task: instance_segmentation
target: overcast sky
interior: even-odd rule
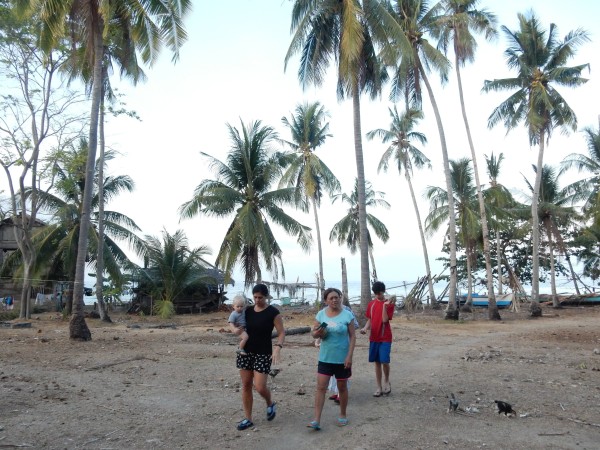
[[[281,123],[281,116],[289,116],[298,103],[320,101],[330,113],[330,130],[333,135],[317,153],[340,179],[344,192],[350,193],[356,175],[351,101],[337,102],[333,68],[331,80],[320,88],[301,89],[297,79],[298,57],[294,57],[284,72],[284,58],[289,45],[292,2],[280,0],[239,0],[235,2],[194,1],[194,11],[185,21],[190,40],[182,48],[180,61],[174,65],[166,51],[155,66],[146,70],[149,81],[136,87],[113,81],[126,96],[127,107],[139,113],[142,122],[124,118],[113,119],[106,125],[107,143],[122,154],[108,165],[109,174],[129,174],[136,183],[135,193],[123,195],[108,206],[133,218],[145,234],[159,235],[163,227],[171,233],[183,228],[193,246],[209,245],[214,253],[209,259],[213,262],[230,219],[217,220],[203,217],[180,221],[177,211],[180,205],[191,198],[195,187],[205,178],[215,179],[200,152],[206,152],[224,161],[230,146],[226,123],[239,127],[241,121],[260,120],[278,130],[284,139],[289,137]],[[462,70],[467,107],[480,169],[485,167],[483,155],[503,152],[506,158],[499,182],[515,190],[525,190],[523,174],[533,180],[531,165],[537,160],[537,148],[530,148],[525,131],[513,131],[507,136],[503,126],[488,131],[486,118],[510,93],[484,94],[480,92],[485,79],[512,77],[504,62],[505,38],[501,32],[496,42],[487,45],[481,38],[476,63]],[[405,180],[392,170],[377,174],[377,166],[385,147],[380,143],[364,139],[366,177],[376,190],[385,192],[392,209],[369,210],[387,224],[391,238],[385,245],[376,239],[374,249],[379,279],[412,282],[425,273],[416,221]],[[591,63],[590,82],[576,90],[561,88],[561,92],[578,116],[579,128],[598,125],[599,83],[594,71],[597,67],[600,8],[596,2],[575,0],[566,4],[561,0],[520,1],[481,1],[479,5],[495,12],[501,24],[514,31],[518,28],[517,13],[534,9],[546,30],[551,22],[557,23],[561,39],[570,31],[582,27],[590,33],[592,42],[584,45],[568,65]],[[431,76],[445,129],[451,160],[469,156],[453,70],[448,85],[442,88],[435,75]],[[345,214],[345,207],[338,202],[332,206],[324,198],[319,218],[324,246],[325,280],[341,280],[340,258],[345,256],[350,281],[360,280],[359,256],[328,242],[331,227]],[[420,147],[432,161],[433,170],[415,173],[415,191],[420,198],[428,185],[445,187],[438,134],[428,100],[424,94],[425,119],[418,128],[428,137],[429,144]],[[277,238],[282,248],[287,281],[313,281],[318,270],[316,246],[310,254],[303,253],[294,238],[285,236],[279,228]],[[389,127],[388,88],[376,102],[362,97],[362,132]],[[586,144],[580,131],[564,137],[557,131],[547,147],[545,162],[557,165],[567,153],[586,153]],[[433,259],[441,255],[442,235],[436,235],[427,242],[434,273],[441,272],[441,265]],[[301,223],[314,227],[312,216],[295,212]],[[423,218],[428,214],[428,203],[421,198],[420,212]],[[487,182],[487,174],[480,172],[481,180]],[[237,272],[234,277],[241,281],[243,277]]]

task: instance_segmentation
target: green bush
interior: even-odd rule
[[[164,319],[169,319],[175,315],[175,309],[174,305],[172,301],[165,300],[161,300],[156,303],[154,307],[154,313],[160,317]]]
[[[13,310],[11,311],[0,312],[0,321],[10,321],[15,319],[19,317],[19,312]]]

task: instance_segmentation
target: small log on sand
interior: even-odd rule
[[[285,335],[292,335],[309,333],[311,331],[311,327],[299,327],[295,328],[287,329],[285,331]],[[277,332],[273,332],[272,334],[272,338],[278,337],[277,336]]]

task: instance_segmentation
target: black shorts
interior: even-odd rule
[[[260,354],[248,353],[246,354],[237,354],[236,367],[241,370],[250,370],[266,374],[270,373],[271,367],[272,355],[266,354]]]
[[[339,364],[329,363],[318,361],[318,374],[329,376],[335,376],[337,380],[345,380],[351,378],[351,368],[345,368],[343,364]]]

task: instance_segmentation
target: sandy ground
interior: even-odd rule
[[[503,322],[488,322],[485,310],[464,316],[458,323],[443,321],[440,312],[397,315],[393,321],[392,394],[375,399],[373,367],[367,361],[368,338],[358,335],[346,428],[336,427],[338,407],[330,400],[325,403],[321,432],[305,428],[312,418],[317,351],[309,334],[287,336],[280,373],[270,384],[279,409],[275,421],[267,422],[263,400],[255,400],[254,429],[241,432],[234,427],[242,417],[238,374],[234,364],[237,339],[225,331],[227,312],[178,317],[168,321],[112,313],[113,325],[89,319],[92,342],[70,342],[67,322],[54,312],[35,316],[29,329],[0,328],[0,448],[97,449],[213,449],[217,448],[272,449],[366,449],[379,448],[424,449],[599,449],[600,441],[600,308],[570,308],[555,310],[545,306],[542,319],[529,320],[526,313],[502,312]],[[312,324],[314,311],[289,308],[283,310],[286,329]],[[515,418],[497,414],[493,400],[509,401],[517,412]],[[459,412],[449,414],[447,397],[452,392],[459,401]]]

